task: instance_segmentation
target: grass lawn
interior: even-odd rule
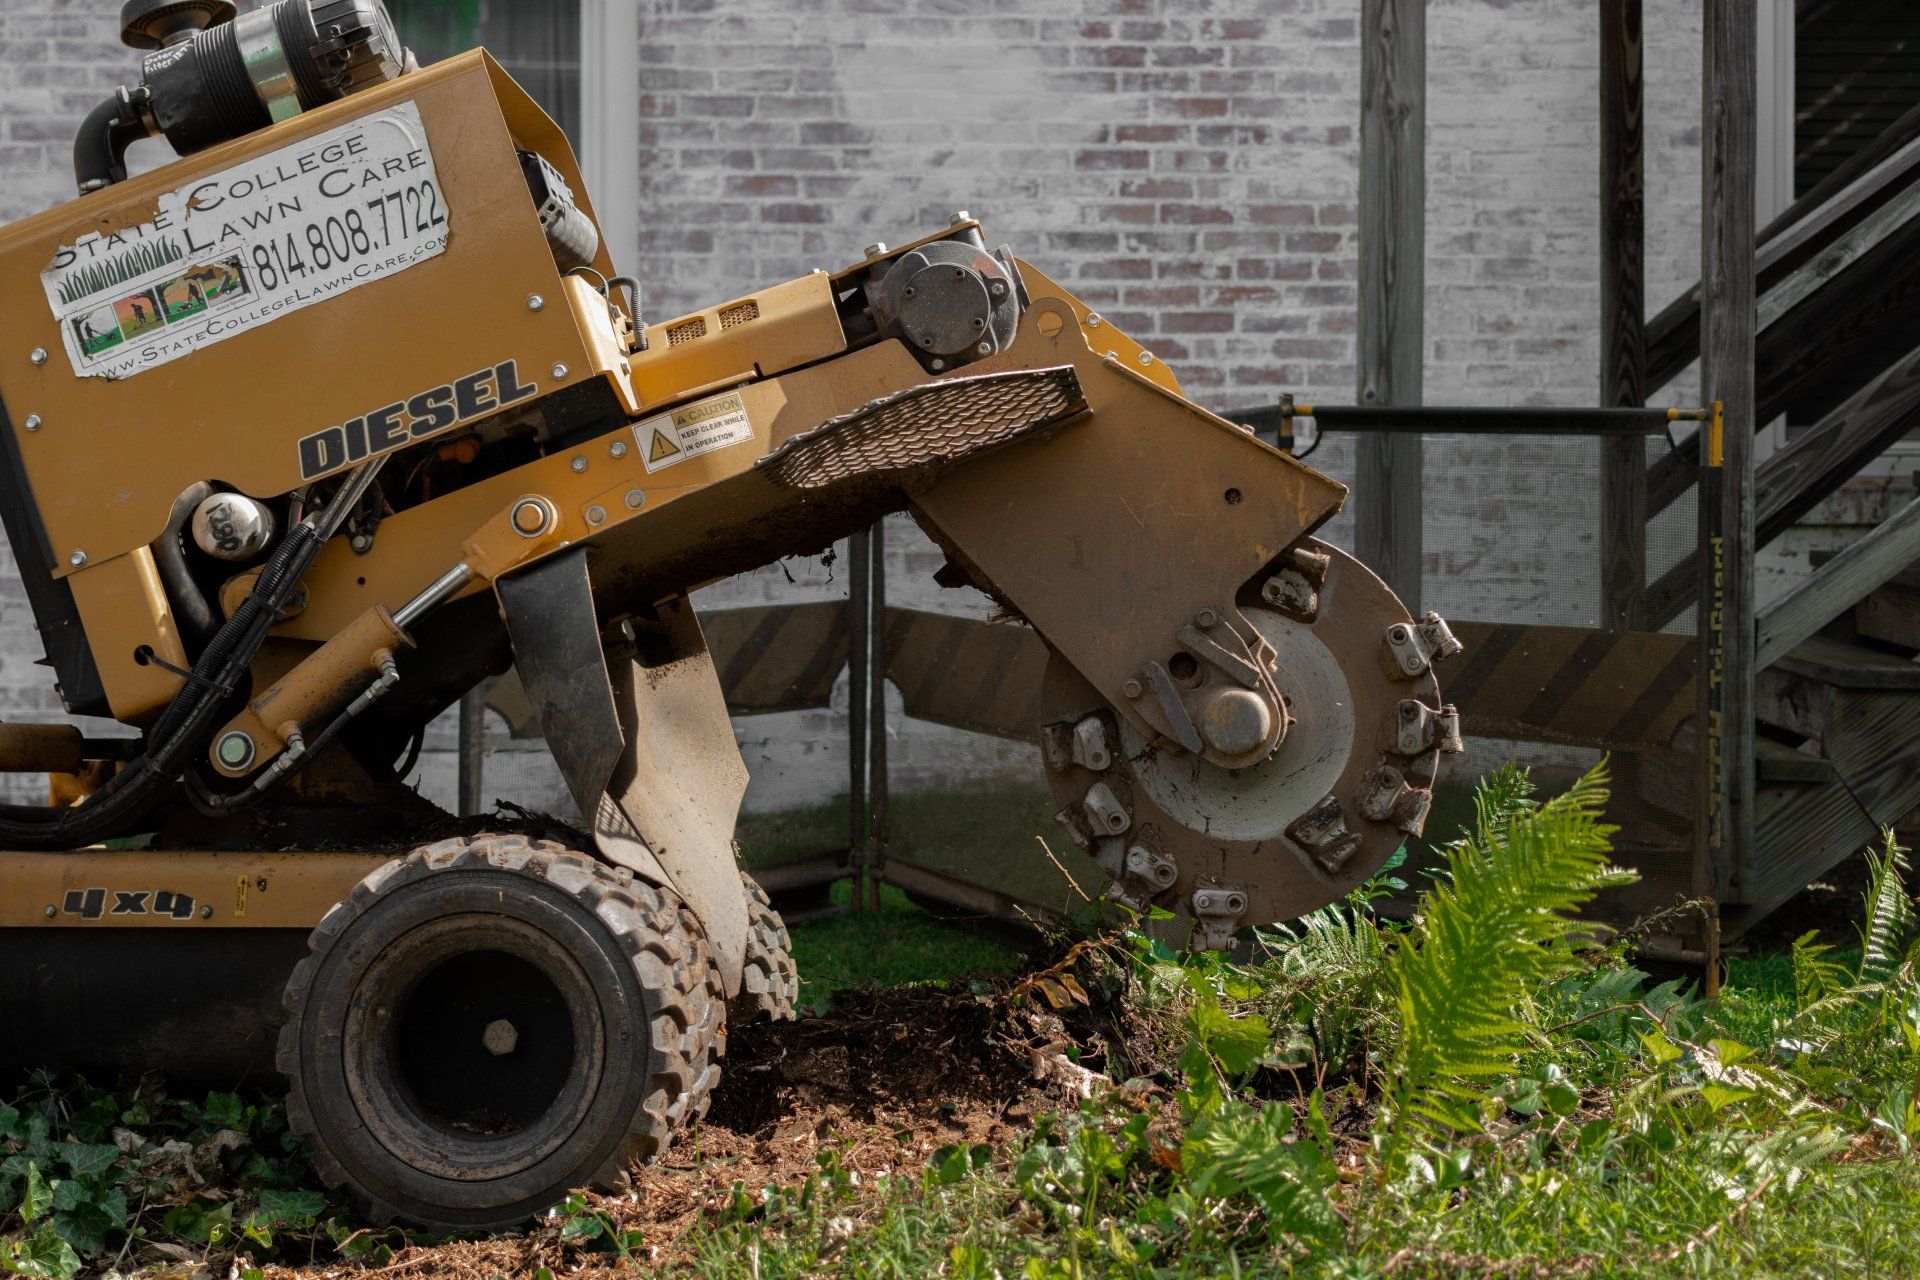
[[[1024,900],[1041,903],[1068,915],[1084,904],[1036,843],[1039,836],[1089,893],[1097,893],[1104,877],[1093,863],[1058,837],[1048,797],[1035,790],[997,790],[959,794],[911,793],[894,797],[890,853],[937,869],[967,876]],[[931,915],[892,886],[884,886],[878,915],[846,913],[792,923],[790,930],[806,1003],[818,1007],[836,991],[870,985],[890,986],[1014,972],[1026,951],[1017,935]],[[748,816],[740,825],[741,862],[753,869],[843,849],[848,834],[844,796],[827,805],[785,813]],[[832,903],[845,910],[851,902],[851,884],[843,880],[831,888]]]
[[[889,888],[876,914],[835,913],[791,926],[812,1017],[735,1028],[709,1117],[618,1194],[581,1194],[523,1231],[480,1240],[433,1240],[358,1219],[346,1198],[319,1188],[272,1092],[171,1100],[147,1083],[110,1092],[51,1076],[0,1102],[0,1273],[266,1277],[700,1276],[719,1280],[944,1276],[977,1280],[1214,1277],[1871,1277],[1920,1275],[1920,925],[1894,857],[1872,879],[1869,937],[1737,957],[1717,1000],[1640,974],[1625,955],[1592,947],[1577,910],[1610,876],[1595,790],[1543,803],[1510,779],[1490,825],[1448,856],[1445,891],[1425,894],[1418,926],[1373,918],[1361,902],[1316,913],[1246,967],[1116,932],[1033,959],[1008,941],[932,915]],[[1046,804],[1028,793],[898,800],[895,853],[954,870],[996,864],[996,884],[1030,898],[1062,892],[1061,877],[1031,838],[1052,832]],[[840,809],[750,821],[742,855],[753,866],[817,854],[845,840]]]

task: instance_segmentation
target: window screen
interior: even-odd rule
[[[413,49],[422,65],[483,45],[549,114],[577,146],[580,117],[580,0],[388,0],[388,7],[404,42]]]
[[[1794,194],[1803,195],[1904,113],[1920,103],[1920,5],[1913,0],[1800,0],[1796,10]]]

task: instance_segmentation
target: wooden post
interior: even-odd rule
[[[886,632],[885,521],[874,524],[870,532],[869,621],[868,627],[870,663],[869,687],[868,866],[869,909],[877,914],[881,908],[880,889],[890,831],[886,700],[887,640]]]
[[[456,809],[460,817],[471,816],[480,813],[484,805],[484,765],[486,730],[486,687],[482,683],[466,691],[458,701]]]
[[[1706,544],[1700,634],[1707,640],[1711,621],[1707,610],[1717,595],[1721,616],[1717,690],[1712,670],[1701,681],[1703,738],[1718,737],[1720,766],[1704,768],[1696,882],[1715,902],[1740,898],[1746,889],[1754,819],[1754,593],[1755,298],[1756,62],[1757,20],[1754,0],[1706,0],[1703,21],[1702,382],[1705,398],[1717,405],[1723,426],[1722,465],[1718,470],[1718,547]],[[1717,969],[1717,928],[1708,920],[1709,966]]]
[[[1357,402],[1362,405],[1421,403],[1424,353],[1425,0],[1363,0],[1359,207]],[[1358,438],[1355,494],[1357,555],[1391,586],[1416,617],[1420,611],[1422,570],[1422,440],[1417,434],[1365,433]]]
[[[1600,11],[1601,403],[1606,406],[1642,406],[1645,400],[1644,226],[1642,0],[1603,0]],[[1625,631],[1645,628],[1646,518],[1645,442],[1637,436],[1615,436],[1601,441],[1601,625]]]
[[[868,737],[870,721],[868,681],[871,651],[870,620],[870,533],[864,530],[848,537],[849,581],[848,614],[849,655],[849,691],[847,712],[849,743],[849,809],[848,864],[852,885],[852,904],[857,913],[865,908],[865,869],[869,815],[867,785]]]

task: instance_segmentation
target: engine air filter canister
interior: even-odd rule
[[[119,89],[85,117],[75,141],[75,177],[82,195],[125,179],[125,148],[143,136],[164,135],[178,154],[189,155],[398,77],[411,63],[382,0],[283,0],[236,17],[232,0],[127,0],[121,11],[123,43],[148,52],[138,86]]]
[[[142,81],[150,96],[148,108],[153,122],[183,156],[256,130],[400,75],[406,57],[382,0],[281,0],[149,53],[142,66]]]

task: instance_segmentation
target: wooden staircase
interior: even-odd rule
[[[1763,735],[1756,759],[1759,778],[1754,847],[1736,873],[1725,914],[1734,930],[1766,914],[1848,857],[1877,840],[1880,829],[1895,824],[1920,805],[1920,663],[1863,643],[1819,635],[1801,643],[1758,676],[1756,711]]]
[[[1920,499],[1915,499],[1755,617],[1755,774],[1751,848],[1733,851],[1732,865],[1717,868],[1723,925],[1730,935],[1758,920],[1920,806],[1920,569]],[[1761,232],[1756,257],[1755,422],[1763,424],[1788,411],[1809,426],[1784,448],[1758,463],[1751,498],[1757,546],[1779,536],[1903,436],[1920,429],[1920,111],[1915,109]],[[1657,391],[1699,358],[1701,304],[1698,289],[1671,304],[1646,326],[1647,386]],[[1645,587],[1643,626],[1653,631],[1692,611],[1699,598],[1699,555],[1686,556]],[[1646,469],[1646,511],[1657,514],[1688,490],[1698,472],[1697,436]]]

